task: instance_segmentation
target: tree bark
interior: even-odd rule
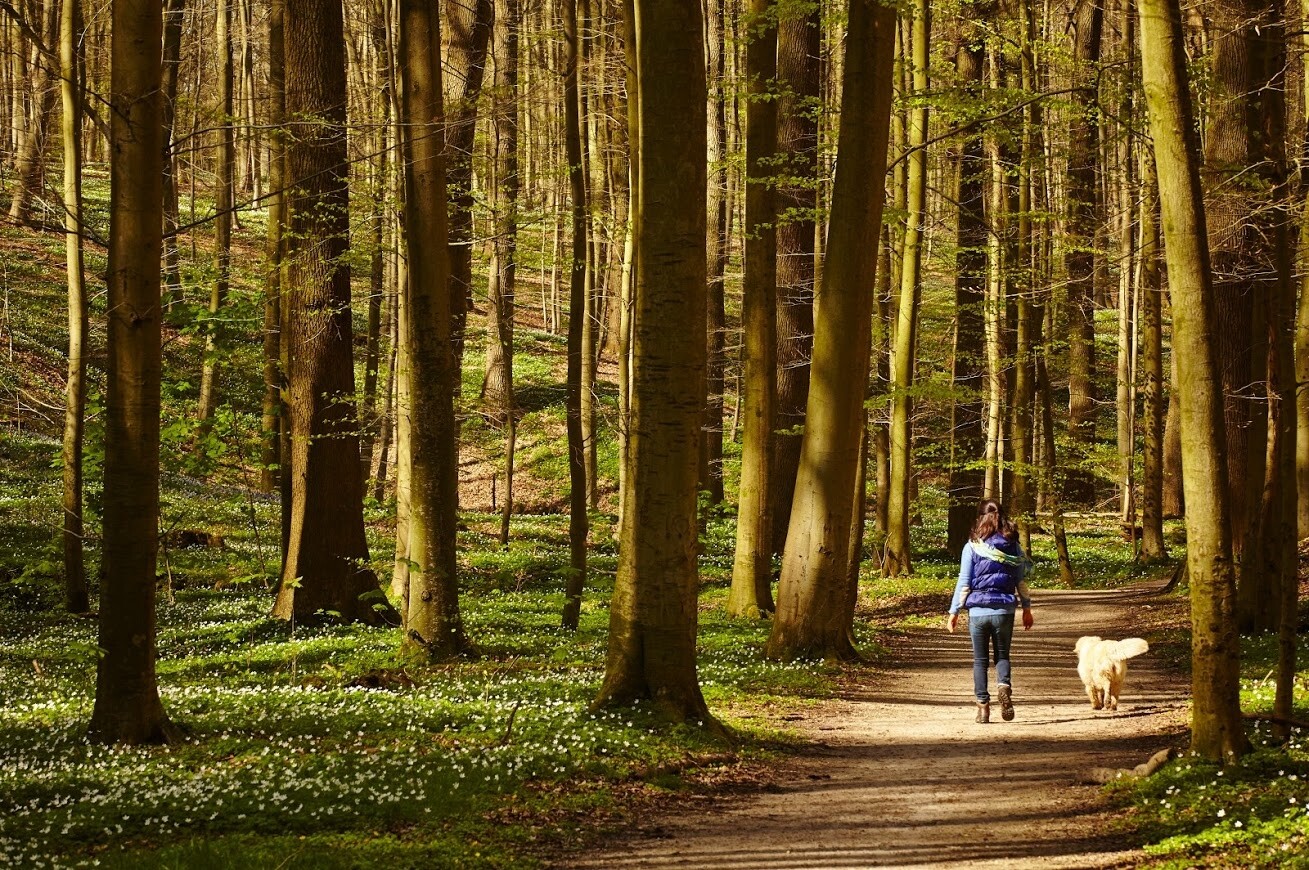
[[[640,192],[635,215],[635,296],[630,451],[617,580],[610,608],[609,647],[604,680],[594,706],[624,705],[648,699],[662,718],[718,727],[708,711],[696,677],[697,577],[697,465],[704,401],[706,305],[706,213],[703,202],[686,202],[706,189],[706,92],[702,12],[699,0],[634,0],[627,14],[629,64],[635,72],[634,193]]]
[[[81,117],[78,69],[79,61],[80,0],[63,0],[59,18],[60,87],[62,107],[63,193],[68,304],[68,370],[62,454],[63,476],[63,555],[66,610],[80,614],[90,609],[83,557],[83,444],[86,391],[86,356],[89,319],[85,285],[82,240],[81,141]]]
[[[1294,472],[1284,476],[1283,451],[1294,451],[1295,427],[1292,406],[1295,388],[1293,351],[1294,305],[1289,213],[1290,200],[1285,145],[1285,70],[1286,64],[1285,27],[1279,3],[1268,9],[1258,8],[1261,17],[1248,37],[1252,79],[1259,84],[1259,112],[1254,116],[1251,149],[1257,156],[1258,199],[1250,205],[1263,258],[1258,288],[1260,317],[1254,318],[1259,333],[1252,337],[1256,371],[1262,371],[1267,388],[1259,403],[1265,409],[1261,419],[1264,442],[1251,444],[1252,451],[1263,447],[1264,454],[1256,465],[1262,472],[1250,506],[1251,516],[1238,582],[1237,619],[1241,632],[1278,632],[1286,571],[1294,578],[1296,553],[1287,543],[1296,539],[1295,515],[1283,516],[1283,489],[1294,486]]]
[[[159,504],[160,377],[161,373],[162,138],[159,120],[162,85],[162,57],[153,51],[141,51],[141,47],[162,45],[162,5],[156,0],[118,0],[112,6],[110,114],[114,158],[111,163],[110,260],[108,271],[108,360],[105,433],[102,572],[95,703],[88,733],[93,742],[136,744],[165,742],[178,736],[161,705],[156,678],[155,600]]]
[[[42,183],[50,119],[53,115],[60,90],[53,85],[56,77],[51,67],[52,60],[38,50],[36,64],[31,68],[29,76],[33,95],[33,110],[20,136],[13,166],[16,183],[11,196],[9,218],[16,222],[30,223],[34,220],[31,211],[32,203]],[[58,44],[60,28],[59,0],[44,0],[39,7],[41,34],[46,49]]]
[[[1195,138],[1178,0],[1140,0],[1143,78],[1158,177],[1167,266],[1174,305],[1174,347],[1177,353],[1183,436],[1183,459],[1187,509],[1188,566],[1191,588],[1192,634],[1192,750],[1205,758],[1226,763],[1249,749],[1240,716],[1239,693],[1239,642],[1234,623],[1235,583],[1229,514],[1224,483],[1226,465],[1222,398],[1214,332],[1217,328],[1207,239],[1206,218],[1199,177],[1199,151]]]
[[[1102,0],[1086,0],[1078,5],[1073,28],[1073,50],[1079,89],[1074,96],[1076,108],[1069,119],[1069,147],[1066,190],[1068,204],[1065,264],[1067,275],[1069,398],[1069,432],[1076,450],[1085,451],[1094,442],[1096,401],[1094,382],[1095,358],[1095,281],[1100,254],[1095,250],[1096,230],[1102,209],[1097,169],[1101,162],[1099,107],[1095,84],[1100,57],[1104,14]],[[1086,503],[1094,497],[1093,478],[1078,467],[1066,474],[1065,497]],[[1084,457],[1073,456],[1074,463],[1080,463]]]
[[[1272,255],[1256,213],[1267,196],[1251,192],[1258,189],[1266,145],[1258,139],[1268,96],[1261,91],[1267,82],[1256,70],[1256,27],[1263,23],[1262,6],[1245,0],[1222,0],[1209,5],[1215,29],[1212,53],[1212,93],[1206,119],[1203,172],[1216,311],[1223,328],[1216,333],[1224,404],[1228,495],[1234,556],[1240,559],[1258,509],[1264,478],[1264,451],[1266,439],[1265,371],[1267,350],[1265,317],[1259,312],[1268,297]]]
[[[1152,155],[1143,148],[1141,158],[1143,198],[1140,209],[1141,221],[1140,278],[1143,357],[1143,391],[1144,399],[1142,424],[1144,439],[1142,484],[1141,488],[1142,558],[1148,562],[1166,558],[1167,551],[1163,536],[1164,496],[1164,435],[1162,341],[1162,277],[1160,269],[1160,234],[1157,216],[1159,206],[1157,182]]]
[[[572,221],[572,262],[570,276],[567,377],[567,430],[570,477],[570,562],[562,621],[564,628],[576,630],[580,616],[581,598],[586,582],[586,552],[589,522],[587,511],[588,483],[583,417],[584,365],[584,324],[587,313],[586,265],[588,242],[588,224],[585,173],[582,151],[582,113],[580,86],[580,62],[577,0],[564,0],[564,42],[565,154],[569,175]]]
[[[819,181],[817,177],[818,113],[815,106],[820,97],[821,13],[817,2],[807,9],[779,13],[777,74],[779,91],[778,153],[788,160],[779,166],[777,250],[777,370],[776,428],[773,438],[770,473],[773,553],[783,553],[798,468],[808,392],[813,339],[813,300],[815,273],[815,224]]]
[[[709,128],[708,134],[707,237],[708,250],[707,341],[707,395],[699,474],[701,492],[707,492],[710,503],[717,504],[723,500],[723,410],[726,355],[724,350],[726,323],[724,283],[729,250],[728,225],[729,221],[727,187],[727,144],[723,0],[706,0],[706,44]]]
[[[881,226],[890,113],[896,10],[872,0],[856,0],[851,4],[837,160],[826,261],[815,302],[815,341],[800,470],[778,592],[778,609],[764,653],[771,658],[856,658],[848,630],[851,518],[865,416],[864,403],[871,349],[874,275]]]
[[[891,476],[888,509],[888,532],[882,569],[885,577],[913,572],[910,548],[912,423],[912,388],[916,351],[918,311],[921,289],[922,248],[927,193],[926,148],[928,109],[925,101],[911,109],[908,129],[907,208],[893,358],[892,408],[890,430]],[[929,9],[926,0],[915,0],[912,9],[910,60],[914,93],[926,94],[929,84],[928,70],[929,52]]]
[[[359,461],[350,306],[350,272],[345,259],[349,230],[345,117],[346,87],[342,8],[329,0],[287,0],[285,8],[286,118],[304,119],[285,151],[288,217],[283,288],[289,449],[284,457],[288,491],[285,558],[273,616],[303,624],[330,618],[379,624],[391,616],[369,564],[362,512],[363,482]]]
[[[988,268],[986,215],[983,178],[988,169],[980,134],[969,134],[958,145],[956,199],[958,206],[955,272],[955,323],[952,374],[954,393],[951,408],[951,455],[948,491],[947,546],[950,552],[959,552],[969,538],[982,492],[982,474],[977,465],[984,453],[981,392],[983,378],[982,353],[983,326],[982,312]],[[981,34],[974,34],[961,42],[956,52],[956,71],[961,86],[975,97],[979,97],[983,78],[983,47]]]
[[[774,432],[777,358],[776,337],[776,206],[773,192],[774,156],[777,149],[777,110],[771,92],[775,86],[777,47],[776,14],[768,0],[751,0],[747,14],[747,30],[752,34],[745,48],[746,130],[746,156],[744,270],[742,286],[742,370],[741,391],[744,413],[741,472],[739,482],[737,530],[732,580],[727,605],[729,616],[755,619],[772,610],[772,544],[770,460]]]
[[[269,189],[266,245],[263,346],[263,380],[260,490],[267,493],[279,486],[282,474],[282,444],[285,425],[284,374],[281,367],[282,351],[282,294],[283,226],[286,220],[284,138],[281,126],[285,121],[284,36],[284,0],[270,0],[267,16],[268,57]]]
[[[451,337],[454,347],[455,383],[459,385],[468,310],[472,303],[473,190],[472,154],[477,123],[477,107],[485,71],[485,64],[494,14],[493,0],[441,0],[444,23],[442,31],[444,66],[445,150],[444,155],[449,194],[449,240]]]
[[[231,3],[227,0],[217,0],[215,39],[218,51],[219,121],[218,133],[215,238],[215,279],[211,289],[207,319],[205,325],[205,342],[197,414],[206,432],[218,404],[217,374],[218,360],[224,332],[219,315],[229,289],[234,197],[235,163],[233,79],[233,49],[231,35]]]
[[[179,223],[179,201],[177,171],[177,155],[175,151],[175,132],[179,78],[181,63],[181,47],[185,15],[185,0],[168,0],[165,4],[163,46],[164,94],[161,118],[166,155],[164,162],[164,299],[165,311],[180,301],[182,295],[178,242],[176,236]]]
[[[401,104],[405,176],[404,230],[411,278],[406,285],[408,318],[400,340],[409,350],[410,451],[409,579],[405,616],[406,644],[428,658],[438,660],[462,653],[467,647],[458,601],[456,545],[457,503],[457,458],[454,401],[456,382],[451,326],[445,160],[440,135],[443,116],[440,23],[434,0],[400,0],[399,58],[402,65]]]
[[[493,94],[494,204],[495,235],[488,287],[488,319],[487,364],[483,395],[493,417],[503,423],[505,434],[505,487],[502,507],[501,546],[508,547],[509,525],[513,510],[513,484],[516,431],[513,370],[517,235],[517,215],[519,195],[518,141],[518,44],[521,21],[518,0],[505,0],[496,18],[494,33],[495,85]]]

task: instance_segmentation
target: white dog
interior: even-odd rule
[[[1078,655],[1078,673],[1085,687],[1093,709],[1116,710],[1127,671],[1127,660],[1146,652],[1149,648],[1147,642],[1140,638],[1128,638],[1120,641],[1104,640],[1096,636],[1083,636],[1076,642],[1075,649]]]

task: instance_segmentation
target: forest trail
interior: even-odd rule
[[[1038,591],[1034,596],[1035,628],[1029,632],[1016,629],[1013,645],[1015,720],[1003,723],[994,703],[991,725],[975,724],[971,690],[971,656],[967,632],[921,629],[910,632],[872,686],[818,709],[801,723],[816,746],[774,772],[774,783],[761,794],[686,803],[670,814],[643,821],[632,834],[601,853],[562,860],[557,866],[597,868],[759,868],[763,870],[882,867],[1131,867],[1139,856],[1113,833],[1112,815],[1085,777],[1093,767],[1133,767],[1161,748],[1178,743],[1185,726],[1186,682],[1152,651],[1132,661],[1118,713],[1091,712],[1077,672],[1073,646],[1078,636],[1131,637],[1144,609],[1162,604],[1150,588],[1114,591]]]

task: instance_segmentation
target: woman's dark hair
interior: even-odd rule
[[[983,541],[997,533],[1002,534],[1007,540],[1012,540],[1016,537],[1017,531],[1016,525],[1008,518],[1002,505],[994,499],[985,499],[978,505],[978,513],[972,529],[971,538],[976,541]]]

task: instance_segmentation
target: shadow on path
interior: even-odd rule
[[[1155,606],[1152,591],[1140,587],[1124,591],[1038,591],[1034,608],[1037,624],[1031,632],[1016,631],[1013,646],[1016,720],[1002,723],[996,704],[991,725],[975,724],[967,631],[914,630],[897,650],[896,663],[875,681],[801,723],[818,743],[776,774],[777,785],[764,794],[694,803],[675,814],[643,822],[632,837],[609,852],[560,859],[555,866],[586,868],[704,868],[1013,867],[1130,867],[1138,856],[1115,834],[1097,788],[1083,783],[1088,770],[1096,766],[1131,767],[1177,739],[1185,723],[1185,684],[1149,653],[1132,661],[1120,710],[1115,714],[1091,712],[1076,672],[1074,642],[1085,633],[1117,638],[1133,634],[1116,626],[1134,624],[1133,610]]]

